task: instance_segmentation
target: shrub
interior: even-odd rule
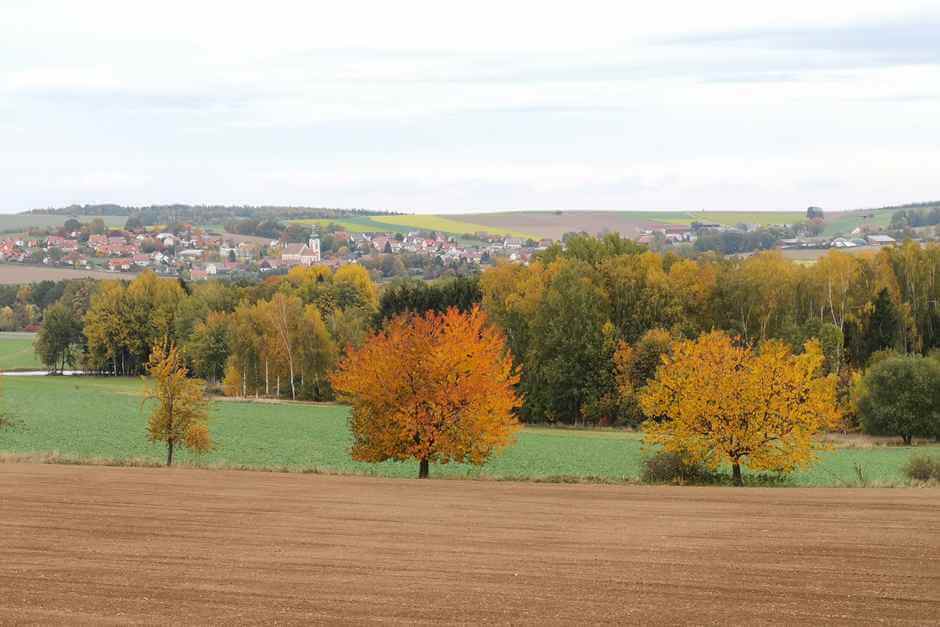
[[[659,484],[692,484],[711,483],[715,482],[717,477],[701,463],[692,461],[685,454],[661,451],[645,460],[641,478],[644,483]]]
[[[918,455],[914,454],[903,468],[903,472],[909,479],[926,482],[932,479],[940,481],[940,458],[935,458],[922,454]]]

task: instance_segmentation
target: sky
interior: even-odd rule
[[[4,0],[0,4],[0,212],[89,203],[275,204],[442,213],[518,210],[801,210],[813,204],[831,210],[940,199],[940,3],[923,1],[695,2],[407,1],[280,2]]]

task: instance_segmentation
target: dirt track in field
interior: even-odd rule
[[[421,622],[586,623],[592,622],[781,623],[940,623],[940,490],[668,488],[447,481],[417,481],[245,472],[0,464],[0,622],[71,623]]]

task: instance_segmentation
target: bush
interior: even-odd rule
[[[908,462],[903,468],[903,472],[909,479],[926,482],[932,479],[940,481],[940,458],[933,458],[927,455],[912,455]]]
[[[693,462],[685,455],[669,452],[661,451],[645,460],[641,478],[644,483],[659,484],[691,484],[712,483],[716,481],[716,475],[699,462]]]

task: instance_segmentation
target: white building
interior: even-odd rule
[[[284,248],[281,255],[281,260],[288,263],[298,263],[308,266],[321,262],[321,257],[320,242],[318,238],[311,238],[307,244],[287,244]]]

